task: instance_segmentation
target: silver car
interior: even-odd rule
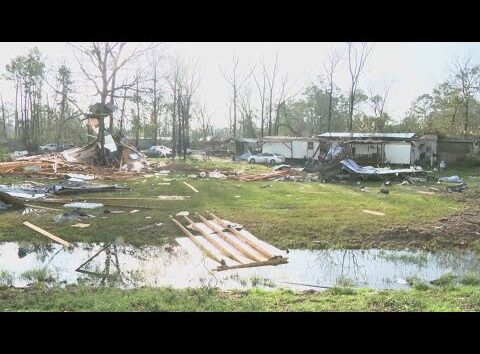
[[[251,163],[262,163],[277,164],[284,163],[285,161],[285,157],[283,156],[271,153],[261,153],[261,154],[250,156],[248,161]]]

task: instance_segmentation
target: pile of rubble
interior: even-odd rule
[[[95,179],[114,179],[131,178],[143,172],[151,171],[156,167],[153,165],[149,165],[145,156],[138,150],[124,139],[115,139],[105,130],[104,141],[105,163],[101,164],[99,159],[101,146],[98,138],[92,142],[82,147],[70,149],[59,153],[30,156],[26,156],[22,155],[15,157],[15,161],[0,163],[0,174],[4,174],[9,173],[14,174],[41,175],[61,177],[69,174],[76,173],[93,175]],[[98,134],[98,125],[91,124],[92,129]]]

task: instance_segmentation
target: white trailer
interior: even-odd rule
[[[300,137],[289,137],[269,136],[261,139],[262,153],[268,152],[284,156],[287,159],[293,159],[318,158],[319,150],[318,148],[319,144],[319,140],[314,138]]]

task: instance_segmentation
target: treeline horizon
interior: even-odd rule
[[[115,136],[127,136],[136,146],[141,138],[152,139],[155,145],[160,136],[172,137],[174,155],[183,154],[195,142],[221,137],[258,138],[271,135],[312,136],[326,132],[413,132],[419,134],[458,135],[480,135],[480,66],[474,54],[452,59],[445,77],[432,91],[419,95],[411,104],[406,114],[396,122],[389,113],[389,101],[394,81],[387,78],[371,87],[362,86],[362,75],[375,44],[369,43],[346,43],[343,49],[332,48],[318,68],[318,78],[295,91],[287,74],[280,75],[277,54],[271,63],[260,58],[241,76],[239,57],[234,53],[231,63],[225,63],[219,70],[229,90],[227,128],[218,129],[212,121],[212,114],[206,104],[199,99],[199,90],[202,74],[197,61],[172,53],[162,44],[145,44],[134,47],[124,42],[69,44],[76,60],[56,66],[48,64],[46,57],[35,47],[22,54],[13,55],[7,65],[0,69],[0,79],[8,83],[9,95],[0,91],[0,141],[7,141],[15,146],[29,149],[45,143],[62,143],[85,144],[92,134],[87,134],[86,114],[91,112],[84,102],[89,101],[113,108],[101,123],[100,135],[105,127]],[[340,90],[336,81],[340,70],[346,70],[349,78],[349,90]],[[6,96],[15,96],[7,101]]]

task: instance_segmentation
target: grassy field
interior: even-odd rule
[[[465,279],[456,285],[446,276],[435,285],[421,283],[408,290],[383,290],[355,289],[339,287],[320,292],[295,292],[288,290],[279,290],[267,291],[256,289],[245,291],[222,292],[218,290],[205,288],[178,290],[170,288],[142,288],[131,290],[123,290],[107,287],[92,288],[84,286],[72,286],[65,288],[54,287],[50,289],[39,283],[30,288],[20,289],[0,287],[0,311],[196,311],[249,311],[420,311],[480,311],[480,280],[476,277]]]
[[[133,200],[108,202],[133,206],[151,206],[157,208],[131,214],[128,208],[104,207],[109,210],[125,210],[125,214],[105,214],[102,209],[90,211],[97,217],[83,221],[91,225],[84,229],[72,228],[70,223],[55,223],[53,217],[61,213],[57,211],[42,211],[25,215],[11,211],[0,214],[0,241],[17,241],[48,242],[43,237],[22,225],[22,221],[28,221],[70,242],[96,242],[113,240],[119,238],[134,245],[166,243],[183,234],[168,218],[180,211],[200,212],[204,214],[207,209],[222,217],[242,224],[256,236],[280,248],[362,248],[375,247],[395,249],[408,247],[433,249],[461,245],[454,240],[430,238],[411,240],[378,237],[381,231],[395,225],[416,225],[461,211],[469,205],[470,201],[459,199],[457,194],[420,194],[418,190],[429,191],[429,187],[423,184],[403,185],[393,184],[388,195],[378,193],[381,182],[362,183],[368,192],[362,191],[356,182],[336,183],[265,181],[248,182],[210,179],[198,180],[190,178],[192,171],[201,169],[240,170],[263,172],[270,171],[270,167],[225,161],[190,161],[169,166],[177,170],[166,176],[143,177],[126,181],[118,181],[119,185],[130,187],[130,192],[79,194],[70,196],[77,199],[84,197],[156,197],[160,195],[189,195],[191,199],[182,201],[151,201]],[[20,183],[26,179],[0,176],[0,184]],[[471,176],[470,185],[480,174],[479,169],[463,170],[464,175]],[[385,213],[384,217],[363,213],[363,209]],[[464,243],[460,247],[477,248],[478,242]],[[36,182],[55,183],[53,179],[35,179]],[[183,183],[184,181],[194,186],[199,192],[195,193]],[[62,204],[42,204],[46,206],[60,208]],[[162,222],[162,226],[144,227]],[[167,182],[171,185],[161,185]]]

